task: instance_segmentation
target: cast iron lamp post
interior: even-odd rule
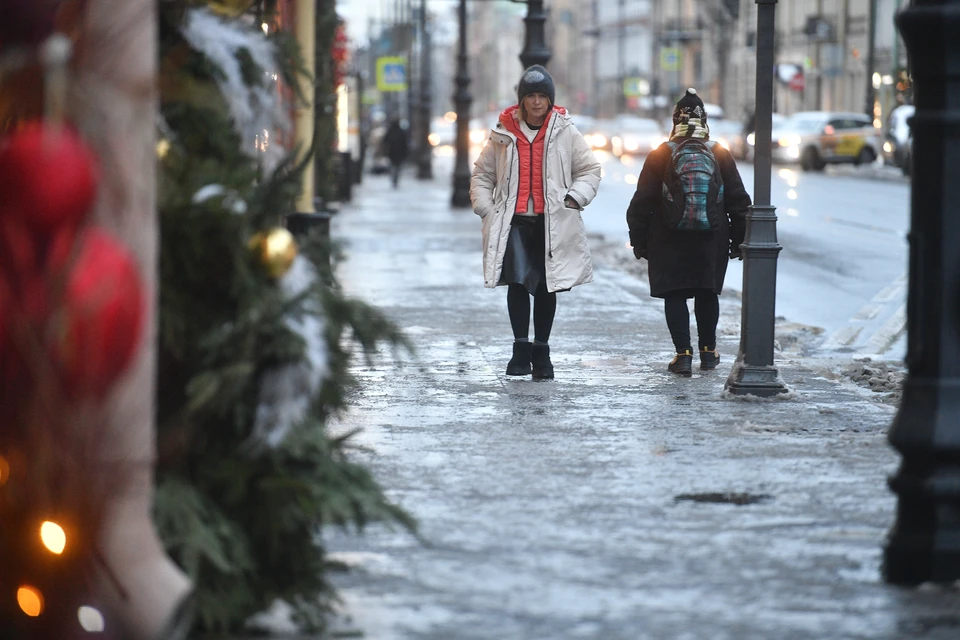
[[[902,456],[901,467],[888,483],[898,498],[897,516],[884,550],[883,574],[886,582],[915,586],[923,582],[950,583],[960,579],[960,251],[960,182],[955,178],[960,161],[960,87],[956,82],[960,50],[960,0],[916,0],[896,17],[910,56],[916,111],[911,122],[916,170],[912,172],[911,223],[909,234],[909,285],[907,301],[907,374],[900,406],[888,436],[891,444]]]
[[[459,43],[457,60],[456,89],[454,96],[454,101],[457,118],[456,123],[456,155],[453,184],[452,207],[470,207],[470,185],[471,173],[469,163],[469,132],[470,110],[473,98],[468,88],[471,81],[469,74],[466,43],[467,33],[467,13],[466,0],[460,0],[458,13],[459,23]]]
[[[457,116],[456,155],[453,183],[452,205],[456,207],[465,207],[471,205],[469,191],[471,173],[469,163],[469,132],[470,110],[473,98],[468,89],[471,80],[469,74],[466,41],[466,27],[467,19],[466,0],[460,0],[458,13],[459,23],[459,43],[457,60],[456,89],[453,97]],[[543,6],[543,0],[510,0],[514,2],[525,2],[528,6],[527,15],[524,20],[526,25],[524,47],[520,55],[520,61],[525,69],[534,64],[546,65],[552,55],[545,43],[545,26],[546,16]]]
[[[775,16],[777,0],[755,0],[758,6],[756,54],[757,58],[756,91],[755,168],[754,201],[748,213],[745,242],[740,247],[744,257],[742,299],[741,337],[738,358],[726,383],[726,390],[736,395],[772,396],[787,391],[773,362],[777,257],[781,247],[777,242],[775,208],[770,204],[771,190],[771,149]]]
[[[545,27],[546,17],[543,0],[511,0],[515,2],[525,2],[528,7],[526,16],[524,20],[526,26],[525,33],[524,47],[519,57],[524,69],[536,64],[546,67],[551,57],[551,53],[546,44],[545,33]]]
[[[420,0],[420,75],[419,126],[419,134],[417,164],[417,178],[423,180],[429,180],[433,179],[432,162],[433,149],[429,141],[431,108],[432,97],[430,83],[432,74],[431,69],[431,58],[432,54],[427,16],[427,0]]]

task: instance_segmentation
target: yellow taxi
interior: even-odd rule
[[[772,159],[776,162],[798,162],[805,171],[821,171],[827,164],[848,163],[856,165],[868,164],[882,156],[882,137],[880,129],[874,126],[872,119],[862,113],[844,112],[807,111],[795,113],[775,127],[772,133]]]

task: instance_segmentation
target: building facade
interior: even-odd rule
[[[895,106],[912,100],[908,78],[906,52],[894,24],[896,13],[906,4],[905,0],[793,0],[777,4],[776,30],[775,111],[786,115],[803,110],[836,110],[872,113],[880,124],[885,124],[886,116]],[[754,104],[756,65],[755,45],[757,8],[754,0],[741,0],[740,15],[734,29],[729,74],[733,81],[727,90],[728,116],[752,112]]]
[[[686,87],[695,86],[707,102],[722,106],[727,119],[745,119],[753,111],[756,76],[756,0],[546,0],[548,46],[553,54],[548,66],[557,84],[557,101],[573,112],[608,118],[622,112],[664,118]],[[775,111],[785,114],[814,109],[872,111],[880,123],[895,105],[911,101],[905,49],[895,29],[894,17],[908,0],[784,0],[776,4],[775,67]],[[499,110],[516,101],[515,87],[521,68],[519,56],[524,44],[526,3],[469,2],[469,53],[475,116]],[[434,72],[449,87],[455,60],[455,40],[436,39]],[[453,90],[438,88],[437,101],[442,106]],[[455,32],[450,22],[454,10],[438,19]]]

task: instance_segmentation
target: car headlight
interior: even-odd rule
[[[475,144],[479,144],[483,143],[486,137],[484,130],[475,129],[477,130],[471,130],[469,134],[469,139],[471,143]]]
[[[751,146],[755,146],[755,134],[752,132],[747,135],[746,140],[747,144]]]
[[[800,159],[800,147],[797,145],[791,145],[786,148],[786,154],[789,158],[796,159]]]
[[[624,137],[622,142],[624,150],[631,152],[636,152],[639,148],[639,142],[636,138],[632,137]]]
[[[435,133],[430,133],[428,136],[428,142],[433,146],[438,146],[439,142],[440,142],[440,138],[439,134]]]
[[[717,139],[717,143],[725,149],[729,151],[730,147],[728,142],[724,137],[723,139],[722,137]]]
[[[802,143],[800,136],[795,134],[780,137],[778,141],[779,146],[784,147],[789,147],[798,146]]]
[[[594,149],[599,149],[603,148],[607,146],[607,138],[601,134],[597,133],[590,135],[588,141]]]
[[[885,141],[883,145],[883,148],[884,152],[888,153],[892,153],[894,148],[893,145],[890,141]]]

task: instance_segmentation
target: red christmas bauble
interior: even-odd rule
[[[0,143],[0,209],[7,215],[22,216],[33,230],[47,234],[64,227],[77,227],[89,213],[95,201],[98,186],[96,157],[74,131],[65,127],[52,128],[40,122],[30,122]]]
[[[135,262],[123,245],[102,230],[92,228],[79,238],[81,246],[68,278],[64,300],[61,330],[55,350],[55,359],[62,373],[65,389],[70,397],[102,397],[131,361],[139,344],[145,312],[142,285]]]

